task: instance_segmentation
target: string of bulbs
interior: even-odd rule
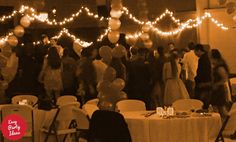
[[[123,7],[122,9],[122,13],[128,16],[129,19],[136,23],[140,25],[143,25],[148,24],[151,28],[151,30],[157,34],[164,36],[170,36],[175,35],[183,31],[183,30],[192,28],[197,27],[201,24],[204,19],[208,18],[220,28],[223,30],[228,30],[229,28],[224,26],[223,24],[218,22],[217,20],[213,18],[211,14],[207,12],[202,16],[194,19],[190,19],[185,22],[181,23],[179,19],[177,19],[173,16],[173,12],[169,11],[168,9],[158,17],[156,17],[154,21],[149,21],[145,22],[140,20],[133,15],[134,14],[130,13],[127,7]],[[51,25],[58,25],[62,26],[76,20],[74,19],[80,16],[82,12],[86,12],[87,15],[96,19],[100,21],[107,20],[109,20],[109,18],[100,17],[96,14],[92,13],[89,8],[82,6],[78,11],[74,13],[68,18],[63,18],[65,19],[61,21],[57,21],[56,19],[49,20],[51,19],[45,18],[47,19],[42,20],[39,15],[36,14],[36,10],[31,7],[22,5],[19,11],[14,10],[10,15],[5,15],[1,17],[0,18],[0,22],[4,22],[4,21],[12,18],[18,13],[24,14],[28,9],[32,13],[29,17],[32,21],[35,20],[46,23],[46,24]],[[163,31],[158,28],[155,27],[156,24],[166,16],[167,16],[169,15],[173,22],[179,26],[179,27],[173,30],[169,31]],[[59,33],[59,35],[63,35],[63,33],[72,38],[73,40],[78,41],[84,46],[87,47],[91,43],[93,42],[86,42],[81,40],[68,32],[68,29],[63,28]],[[101,34],[97,40],[97,41],[101,41],[108,33],[110,29],[109,28],[105,30],[104,34]],[[140,31],[138,34],[130,35],[128,36],[131,37],[137,37],[141,36],[141,35]],[[9,34],[3,38],[0,39],[0,42],[6,41],[9,35]],[[54,36],[59,38],[62,36]],[[35,42],[33,43],[39,43],[39,41]]]

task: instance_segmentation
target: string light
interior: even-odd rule
[[[88,15],[87,16],[91,17],[100,21],[108,20],[109,18],[100,17],[98,14],[95,14],[88,9],[90,8],[85,7],[81,7],[80,10],[75,13],[72,14],[71,17],[67,18],[65,18],[61,21],[56,21],[58,20],[54,19],[51,20],[47,18],[43,20],[37,15],[36,14],[32,14],[32,18],[33,18],[41,22],[47,23],[49,25],[59,25],[61,26],[69,23],[72,22],[84,12]]]
[[[10,35],[11,36],[14,34],[11,32],[9,33],[5,36],[6,37],[0,38],[0,44],[5,44],[7,41]]]
[[[99,36],[97,40],[99,42],[101,42],[106,35],[108,35],[108,34],[111,29],[109,28],[107,29],[105,29],[104,33]]]

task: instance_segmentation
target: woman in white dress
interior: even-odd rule
[[[181,65],[179,64],[179,60],[178,51],[175,49],[171,51],[171,56],[169,61],[164,64],[163,71],[163,79],[165,83],[164,101],[164,105],[167,106],[171,106],[173,102],[174,102],[179,99],[188,99],[189,97],[189,95],[182,80],[180,78],[181,69]]]

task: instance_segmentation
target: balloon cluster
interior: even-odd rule
[[[24,28],[26,28],[30,26],[31,22],[30,18],[27,16],[23,16],[20,20],[20,25],[18,25],[15,27],[13,31],[14,35],[10,35],[7,40],[7,42],[9,45],[13,47],[17,46],[18,42],[18,41],[17,37],[21,37],[23,36],[25,32]]]
[[[151,39],[150,38],[149,33],[148,33],[151,28],[151,27],[150,23],[145,23],[147,24],[143,25],[142,30],[142,35],[140,37],[142,40],[146,48],[151,48],[153,45],[153,43]]]
[[[110,14],[111,18],[110,18],[108,23],[110,30],[108,34],[108,38],[111,43],[117,43],[120,37],[120,34],[119,29],[121,25],[121,21],[119,19],[122,15],[122,6],[123,8],[121,0],[112,0],[111,5],[111,9]]]
[[[116,78],[116,71],[113,67],[109,66],[108,66],[105,71],[103,76],[103,80],[98,83],[97,87],[97,91],[99,92],[98,96],[100,104],[99,102],[99,105],[100,109],[113,110],[115,110],[115,106],[116,102],[121,101],[119,100],[126,99],[127,97],[127,95],[123,90],[125,86],[125,82],[124,80],[120,78]],[[114,58],[120,58],[126,55],[126,48],[121,45],[119,45],[112,49],[108,46],[103,46],[99,49],[99,53],[105,63],[109,64],[113,57]]]
[[[218,0],[219,4],[222,5],[226,5],[226,12],[231,16],[232,16],[233,19],[236,23],[236,0]]]

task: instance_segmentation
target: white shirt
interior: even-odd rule
[[[198,63],[198,59],[199,59],[195,54],[193,50],[192,50],[189,52],[185,53],[183,60],[185,66],[186,72],[186,76],[187,80],[195,81],[194,80],[194,79],[197,73]]]

